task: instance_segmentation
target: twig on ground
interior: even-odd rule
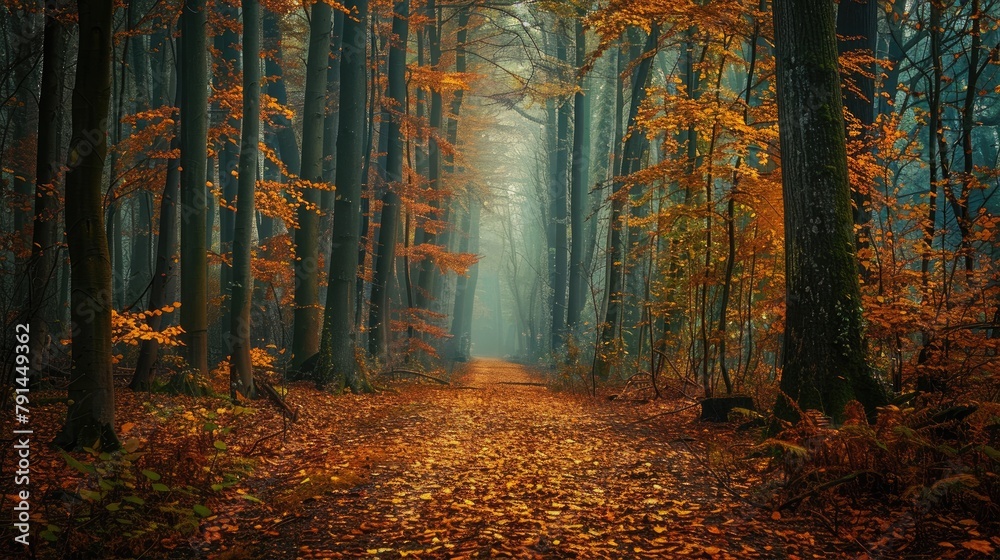
[[[255,376],[254,380],[257,387],[261,389],[264,394],[281,410],[283,414],[292,420],[293,422],[297,420],[298,415],[298,411],[290,407],[281,397],[275,388],[268,382],[260,376]]]
[[[434,381],[443,385],[452,385],[449,381],[443,379],[419,372],[411,370],[393,370],[386,373],[389,374],[407,374],[416,376],[428,379]]]

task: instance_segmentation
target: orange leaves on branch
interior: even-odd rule
[[[148,325],[148,321],[153,317],[171,313],[180,307],[181,302],[175,302],[158,309],[139,312],[117,311],[112,309],[112,344],[121,344],[138,345],[143,341],[152,340],[166,347],[184,345],[180,340],[180,335],[185,331],[179,326],[169,326],[156,331]]]

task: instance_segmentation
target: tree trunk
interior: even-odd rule
[[[387,139],[385,166],[386,191],[382,198],[381,221],[378,240],[373,257],[375,265],[369,312],[369,353],[378,358],[384,358],[388,348],[390,312],[388,283],[393,274],[396,241],[398,236],[400,196],[398,192],[403,186],[404,141],[400,126],[406,111],[406,47],[408,35],[409,0],[402,0],[394,4],[392,28],[393,39],[390,47],[387,65],[388,95],[391,111],[384,118],[383,132]]]
[[[842,99],[838,66],[833,3],[810,0],[774,0],[774,22],[776,38],[778,111],[785,211],[786,267],[786,323],[780,386],[784,394],[796,401],[801,410],[817,409],[839,420],[848,401],[858,399],[871,415],[885,400],[885,395],[866,363],[862,340],[862,314],[847,165]],[[781,396],[775,408],[779,417],[796,419],[795,408]]]
[[[358,266],[358,248],[362,187],[362,171],[365,154],[364,149],[367,59],[365,50],[368,9],[367,0],[355,0],[347,3],[346,8],[351,12],[344,22],[344,55],[341,65],[340,114],[337,145],[337,198],[334,208],[334,239],[330,262],[328,298],[325,314],[321,349],[316,374],[317,384],[323,385],[332,380],[337,387],[348,387],[355,392],[364,392],[372,390],[366,378],[356,370],[354,305]]]
[[[264,10],[264,48],[274,54],[265,58],[265,72],[268,78],[266,86],[266,93],[281,105],[286,105],[288,101],[281,63],[282,59],[282,51],[278,17],[270,10]],[[299,176],[301,162],[297,139],[290,120],[282,112],[271,116],[276,129],[275,133],[277,140],[279,155],[287,173],[291,176]]]
[[[180,186],[179,160],[170,158],[167,162],[166,179],[161,201],[157,245],[156,263],[149,295],[147,310],[154,311],[163,308],[168,302],[169,285],[174,276],[174,261],[177,251],[177,202]],[[149,389],[152,375],[152,368],[158,358],[159,342],[154,339],[142,341],[130,388],[135,391],[144,391]],[[163,315],[154,313],[147,320],[147,324],[153,331],[158,331],[163,322]],[[180,149],[180,140],[175,137],[171,143],[171,150]]]
[[[64,52],[66,40],[64,26],[51,14],[47,14],[44,29],[41,89],[38,106],[39,111],[36,160],[36,177],[31,257],[28,266],[29,281],[28,320],[30,331],[29,355],[32,361],[31,371],[37,373],[43,370],[49,342],[49,322],[53,319],[56,272],[56,259],[61,244],[57,242],[57,219],[59,211],[59,190],[56,183],[59,174],[62,130],[62,94],[64,86]]]
[[[93,446],[96,441],[101,449],[112,449],[120,445],[114,430],[114,392],[111,349],[112,283],[107,241],[103,221],[103,197],[102,180],[107,149],[106,133],[112,82],[111,54],[113,38],[112,20],[113,6],[110,0],[80,0],[78,4],[79,22],[79,54],[72,108],[72,136],[68,158],[65,219],[72,274],[71,320],[73,325],[72,358],[69,392],[70,403],[64,428],[56,439],[56,444],[65,449]]]
[[[589,97],[584,88],[584,78],[580,76],[577,84],[579,88],[574,97],[574,114],[573,147],[570,194],[570,221],[571,239],[569,274],[569,291],[567,309],[567,328],[571,334],[578,325],[585,301],[584,296],[584,264],[585,245],[589,239],[584,230],[584,222],[588,210],[587,205],[588,174],[590,162],[590,124]],[[576,23],[575,52],[575,65],[579,72],[586,62],[586,37],[583,26],[582,13]]]
[[[252,233],[255,214],[255,188],[258,163],[258,147],[260,131],[260,48],[261,9],[257,0],[243,0],[243,112],[239,166],[237,204],[232,250],[233,255],[229,336],[227,341],[230,345],[230,395],[235,401],[238,393],[250,398],[256,397],[250,351],[251,347],[250,335],[251,331],[250,316],[253,287],[253,278],[251,267]]]
[[[175,275],[175,259],[178,247],[177,214],[177,204],[180,191],[180,162],[177,158],[167,159],[165,183],[161,197],[155,266],[149,292],[147,310],[152,311],[162,309],[168,300],[173,289],[171,282]],[[152,369],[158,358],[159,342],[153,338],[142,342],[130,388],[134,391],[149,391],[152,375]],[[165,36],[160,46],[164,52],[163,65],[164,81],[168,83],[172,72],[177,73],[180,56],[176,56],[170,65],[166,64],[166,54],[170,39]],[[179,79],[173,83],[175,88],[172,100],[168,101],[164,88],[158,92],[158,101],[165,104],[169,102],[178,105],[183,91]],[[154,331],[159,331],[164,319],[163,314],[151,314],[147,320],[147,325]],[[171,152],[179,150],[181,145],[179,135],[175,134],[169,145]],[[178,40],[176,44],[178,52],[184,42]]]
[[[141,308],[142,301],[150,285],[152,271],[150,254],[152,234],[151,228],[152,222],[152,199],[151,192],[147,190],[142,190],[136,193],[134,201],[138,206],[138,221],[134,220],[132,231],[132,240],[130,252],[128,284],[128,295],[125,300],[126,306]]]
[[[476,285],[478,278],[478,263],[472,265],[466,274],[458,278],[455,293],[454,315],[451,330],[453,351],[451,358],[457,361],[466,361],[470,358],[472,310],[474,306]],[[468,202],[469,207],[462,230],[463,236],[461,241],[460,252],[478,253],[479,247],[479,238],[481,202],[470,195]],[[495,296],[500,297],[499,293]]]
[[[318,293],[319,249],[319,216],[316,211],[321,202],[321,194],[317,189],[304,189],[303,197],[308,205],[300,205],[297,213],[299,229],[295,233],[296,258],[294,262],[295,276],[295,302],[292,353],[293,366],[300,365],[319,350],[320,307]],[[321,182],[323,169],[323,130],[330,49],[331,17],[331,5],[319,0],[312,7],[303,114],[302,151],[300,177],[306,180]],[[360,48],[364,48],[363,38]]]
[[[961,251],[966,273],[971,273],[975,266],[975,250],[972,245],[971,235],[973,218],[969,216],[969,197],[975,186],[975,165],[972,133],[976,126],[975,119],[976,101],[980,93],[979,79],[989,62],[980,66],[982,38],[982,13],[979,0],[972,0],[970,20],[972,20],[971,41],[966,83],[966,89],[961,113],[962,117],[961,135],[963,152],[962,192],[957,196],[950,197],[961,235],[962,249]]]
[[[217,156],[219,176],[219,185],[225,204],[213,204],[209,209],[210,214],[217,210],[219,214],[219,254],[232,256],[234,232],[236,217],[234,211],[230,209],[237,194],[238,187],[237,170],[241,157],[239,132],[241,128],[240,119],[229,116],[226,124],[234,132],[220,135]],[[219,92],[235,90],[240,71],[239,35],[227,26],[213,39],[214,47],[220,54],[217,64],[217,69],[213,74],[213,87]],[[230,319],[228,313],[231,308],[230,302],[233,273],[232,266],[223,259],[220,265],[219,288],[223,299],[221,304],[224,311],[220,314],[222,332],[228,331]],[[237,8],[223,1],[215,5],[221,19],[237,23],[239,16]],[[225,115],[226,109],[217,101],[213,110]],[[209,227],[209,236],[213,230]]]
[[[185,332],[187,366],[202,374],[208,373],[207,316],[207,198],[206,194],[207,162],[206,158],[208,117],[207,96],[209,71],[207,60],[206,22],[207,18],[205,0],[185,0],[180,22],[183,52],[180,70],[183,92],[180,105],[181,135],[181,271],[181,298],[180,323]]]
[[[567,220],[568,125],[570,108],[568,98],[559,99],[557,113],[555,170],[551,186],[552,214],[555,230],[555,263],[553,283],[553,296],[551,332],[551,347],[554,352],[562,349],[565,335],[568,259]],[[560,25],[557,32],[557,59],[562,63],[568,63],[567,40],[564,27]]]
[[[439,191],[443,188],[441,181],[441,155],[437,135],[441,132],[443,121],[442,93],[436,89],[431,92],[430,115],[430,137],[428,143],[428,183],[430,189]],[[434,256],[428,256],[421,262],[416,295],[417,307],[428,311],[436,297],[438,285]],[[431,22],[427,25],[429,38],[429,62],[432,69],[440,70],[439,65],[441,54],[441,26],[436,13],[435,0],[428,0],[427,13]],[[432,245],[437,242],[437,233],[426,227],[422,227],[423,234],[422,243]],[[440,204],[435,197],[430,203],[433,213],[425,219],[436,219]]]
[[[323,126],[323,181],[331,185],[335,184],[336,162],[336,133],[339,117],[338,102],[340,83],[340,65],[342,58],[342,47],[344,15],[340,10],[334,10],[332,16],[333,20],[330,44],[330,62],[327,73],[326,92],[326,113]],[[319,229],[319,250],[325,262],[328,262],[332,240],[333,212],[336,190],[324,190],[321,194]],[[319,286],[318,299],[325,304],[327,293],[327,286]]]

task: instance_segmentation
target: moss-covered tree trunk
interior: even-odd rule
[[[780,388],[803,409],[816,409],[839,419],[847,402],[858,398],[870,413],[884,401],[884,392],[866,363],[863,345],[862,314],[845,143],[845,135],[833,1],[775,0],[774,17],[777,53],[777,89],[785,216],[786,292],[786,323]],[[780,417],[793,419],[797,416],[792,405],[780,397],[775,410]]]
[[[111,348],[112,287],[111,266],[103,219],[103,197],[102,180],[107,152],[107,124],[112,83],[111,73],[112,25],[113,6],[111,0],[80,0],[78,4],[79,20],[79,54],[72,106],[72,134],[68,158],[65,221],[72,272],[71,288],[72,356],[69,391],[70,404],[64,428],[55,441],[58,445],[68,449],[98,444],[103,448],[117,448],[118,442],[114,429],[114,393]]]

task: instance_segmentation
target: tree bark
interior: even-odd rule
[[[316,378],[319,386],[333,381],[336,387],[348,387],[355,392],[366,392],[372,390],[367,380],[356,368],[354,306],[358,266],[358,247],[364,159],[364,149],[367,59],[366,54],[366,30],[368,11],[368,0],[354,0],[345,4],[350,13],[345,19],[343,59],[341,63],[340,118],[338,126],[336,183],[338,188],[334,209],[334,240],[330,259],[328,295],[319,361],[317,365]]]
[[[394,4],[391,42],[387,64],[388,96],[391,109],[385,117],[383,132],[387,139],[385,166],[386,191],[382,198],[381,225],[373,259],[375,264],[369,312],[369,353],[378,358],[384,358],[388,348],[390,312],[388,283],[393,274],[396,241],[398,236],[400,199],[398,191],[403,187],[404,142],[400,125],[406,110],[406,49],[409,21],[409,0],[402,0]]]
[[[557,111],[555,169],[551,186],[552,214],[555,231],[555,262],[553,282],[553,298],[551,322],[551,347],[554,352],[563,349],[567,308],[568,237],[567,230],[568,143],[568,127],[570,107],[568,98],[560,99]],[[557,59],[563,64],[568,63],[567,40],[564,27],[560,25],[557,32]]]
[[[209,72],[207,61],[207,46],[206,33],[207,17],[205,0],[185,0],[180,22],[183,47],[180,70],[183,93],[180,100],[181,140],[181,298],[180,323],[185,332],[187,366],[204,375],[208,372],[207,317],[207,200],[206,192],[207,164],[206,158],[208,117],[207,96]]]
[[[57,219],[59,211],[59,190],[56,182],[59,176],[62,128],[62,94],[64,86],[64,53],[66,38],[64,27],[51,12],[46,15],[43,43],[43,61],[37,137],[34,219],[32,238],[31,258],[28,264],[29,283],[28,320],[31,335],[29,353],[32,363],[32,372],[40,372],[45,365],[46,350],[49,344],[49,325],[54,307],[52,299],[55,294],[56,260],[61,244],[57,242]]]
[[[243,112],[239,166],[237,204],[232,248],[233,256],[229,336],[230,350],[230,385],[231,397],[235,400],[238,393],[250,398],[256,397],[250,351],[251,347],[250,335],[251,331],[250,316],[253,287],[253,278],[251,266],[252,233],[255,214],[255,188],[258,163],[258,147],[260,132],[260,50],[261,7],[258,0],[243,0]]]
[[[785,211],[786,313],[781,390],[803,410],[817,409],[839,420],[847,403],[857,398],[871,415],[885,400],[885,395],[866,363],[863,345],[862,314],[848,175],[840,78],[837,68],[837,52],[833,2],[808,0],[774,0],[774,22],[776,38],[778,109]],[[775,408],[780,418],[796,419],[795,408],[781,396]]]
[[[304,189],[303,197],[308,205],[300,205],[297,214],[299,228],[295,232],[296,259],[294,263],[295,277],[295,302],[292,353],[293,366],[300,365],[319,350],[320,305],[318,295],[319,249],[319,217],[317,210],[321,202],[321,194],[317,189]],[[330,48],[331,18],[331,5],[318,0],[312,7],[303,115],[301,178],[311,181],[322,182],[323,131]]]
[[[264,48],[274,54],[265,58],[265,72],[268,78],[266,89],[266,93],[282,106],[288,103],[287,92],[283,78],[281,37],[277,17],[271,10],[264,10]],[[295,133],[290,120],[282,112],[271,116],[276,129],[275,134],[277,140],[279,155],[287,173],[291,176],[298,176],[301,165],[301,157]]]
[[[430,189],[439,191],[443,188],[441,184],[441,155],[437,135],[441,132],[443,121],[443,103],[440,89],[431,90],[431,98],[429,115],[430,136],[428,142],[427,160],[428,164],[428,183]],[[429,311],[436,298],[438,286],[434,256],[427,256],[420,264],[416,297],[417,307]],[[431,69],[440,70],[439,66],[441,54],[441,24],[438,18],[434,0],[428,0],[427,13],[431,22],[427,25],[429,58]],[[437,233],[426,227],[421,228],[423,232],[422,243],[432,245],[437,243]],[[440,204],[435,197],[430,203],[433,215],[424,219],[436,219]]]
[[[585,81],[583,76],[578,76],[577,84],[578,88],[574,98],[574,112],[573,147],[570,194],[570,221],[571,239],[569,274],[569,291],[567,307],[567,328],[571,334],[578,325],[585,301],[584,296],[584,264],[585,245],[588,239],[584,229],[584,221],[588,210],[587,203],[588,174],[590,162],[590,121],[589,98],[584,89]],[[586,37],[583,25],[583,13],[576,22],[575,39],[575,66],[580,72],[586,61]]]
[[[225,205],[213,204],[209,209],[210,214],[218,210],[219,216],[219,252],[224,256],[228,255],[232,258],[234,233],[236,218],[235,212],[230,209],[237,194],[238,186],[237,171],[241,159],[240,146],[240,137],[222,133],[218,141],[218,157],[219,185]],[[241,68],[239,45],[239,35],[228,26],[213,39],[214,48],[221,55],[217,61],[217,68],[213,75],[214,89],[219,92],[235,89]],[[220,266],[219,286],[222,298],[221,328],[222,332],[228,331],[231,290],[233,279],[232,265],[223,259]],[[237,9],[226,2],[215,4],[222,19],[236,22],[239,17]],[[238,134],[241,129],[240,119],[230,116],[226,124]],[[214,110],[222,115],[225,111],[221,103],[216,102]],[[212,228],[210,223],[208,232],[211,237]]]
[[[157,242],[155,267],[150,288],[147,310],[152,311],[162,309],[166,303],[172,288],[170,284],[175,274],[175,259],[178,247],[177,214],[177,204],[180,191],[180,162],[177,158],[167,159],[164,188],[161,197]],[[159,342],[154,339],[142,341],[130,388],[134,391],[142,391],[149,390],[152,376],[152,368],[158,358]],[[151,314],[147,320],[147,324],[153,331],[158,331],[163,321],[163,314]],[[179,80],[174,83],[175,88],[173,104],[178,105],[183,91]],[[180,136],[175,134],[170,143],[171,151],[180,150]],[[161,47],[166,51],[170,39],[165,37]],[[176,73],[179,55],[171,66]],[[171,70],[164,65],[164,72],[168,77]],[[166,103],[165,94],[161,90],[162,101]],[[178,48],[182,45],[182,41],[177,41]]]
[[[474,306],[476,285],[478,278],[478,263],[474,263],[470,268],[468,272],[457,279],[453,319],[451,330],[453,351],[451,357],[457,361],[467,361],[471,356],[471,329],[472,313]],[[479,243],[480,217],[482,203],[470,195],[468,202],[469,206],[467,216],[464,220],[463,237],[461,241],[460,252],[479,253]]]
[[[112,284],[111,269],[103,220],[103,199],[102,180],[107,149],[106,134],[112,83],[111,53],[113,38],[112,20],[113,8],[111,0],[81,0],[77,3],[79,18],[79,54],[72,106],[72,136],[69,151],[66,196],[66,231],[72,270],[71,320],[73,325],[72,342],[72,362],[69,390],[70,403],[64,428],[56,439],[56,444],[65,449],[93,446],[96,442],[103,449],[115,449],[119,444],[114,428],[114,392],[111,347]]]

